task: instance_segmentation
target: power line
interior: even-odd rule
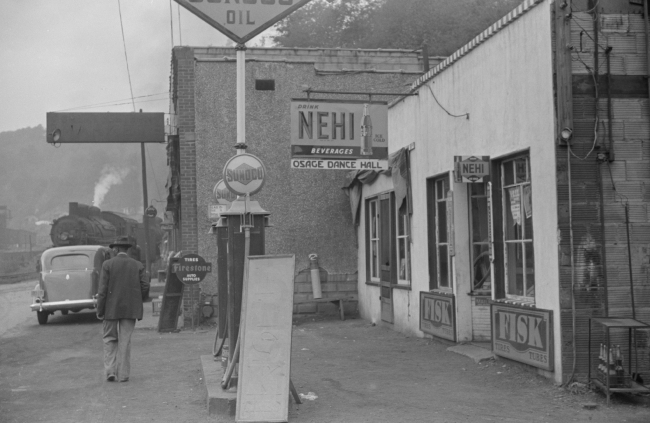
[[[173,23],[173,13],[172,0],[170,0],[169,4],[170,6],[170,18],[171,36],[171,46],[173,50],[174,44]]]
[[[129,67],[128,60],[127,51],[126,47],[125,40],[123,25],[123,21],[121,11],[121,7],[120,0],[117,0],[118,4],[118,8],[120,20],[121,30],[122,36],[126,62],[128,78],[129,82],[131,97],[132,102],[134,111],[135,112],[136,110],[133,93]]]
[[[179,45],[183,46],[182,41],[182,36],[181,23],[181,19],[180,6],[181,5],[177,4],[178,12],[178,18],[179,36]]]
[[[56,111],[54,112],[60,112],[80,109],[101,107],[105,106],[120,105],[126,103],[117,103],[127,100],[133,100],[130,98],[125,99],[121,99],[113,100],[106,102],[98,103],[87,105],[73,107]],[[159,93],[140,96],[134,97],[134,99],[145,98],[162,95],[170,96],[168,92],[162,92],[164,93]],[[137,102],[159,101],[163,100],[167,100],[166,98],[162,99],[143,101],[139,101]]]

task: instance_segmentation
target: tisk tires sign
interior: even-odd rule
[[[420,330],[431,335],[456,342],[455,297],[447,295],[441,295],[434,293],[424,292],[420,292]]]
[[[240,154],[231,158],[224,167],[223,174],[223,180],[228,190],[238,195],[252,195],[260,191],[264,184],[266,176],[266,170],[264,165],[260,159],[250,154]]]
[[[553,326],[552,311],[548,310],[523,308],[501,304],[491,304],[491,318],[493,351],[497,355],[547,370],[552,371],[554,366],[553,351]]]

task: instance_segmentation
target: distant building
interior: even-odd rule
[[[36,242],[36,234],[30,231],[18,229],[13,229],[7,228],[7,224],[11,217],[11,211],[5,206],[0,206],[0,248],[5,249],[15,249],[29,251]]]

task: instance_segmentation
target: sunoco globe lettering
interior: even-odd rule
[[[217,190],[216,191],[216,195],[217,199],[223,199],[229,201],[231,201],[235,199],[235,195],[230,191],[227,189],[219,189]]]
[[[261,166],[256,168],[242,169],[230,169],[226,170],[226,178],[228,182],[237,182],[241,183],[245,185],[254,180],[262,180],[264,177],[264,170]]]

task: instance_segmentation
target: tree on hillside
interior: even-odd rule
[[[290,15],[276,26],[278,35],[272,38],[277,45],[285,47],[374,48],[419,49],[425,41],[432,55],[448,55],[452,53],[521,3],[522,0],[313,0],[312,2]]]

